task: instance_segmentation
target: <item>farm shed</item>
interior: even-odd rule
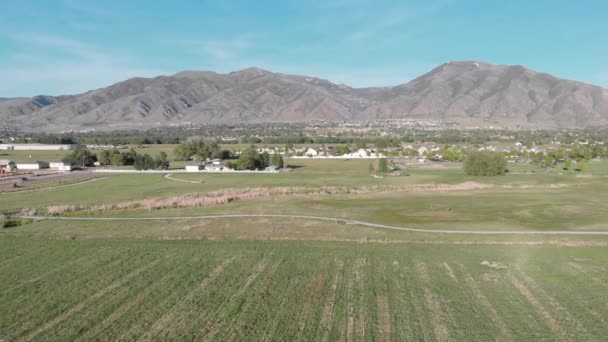
[[[199,164],[187,164],[185,168],[186,172],[199,172],[202,168],[203,167]]]
[[[49,167],[49,163],[42,161],[38,161],[34,162],[20,163],[16,164],[17,169],[26,170],[37,170],[44,169]]]

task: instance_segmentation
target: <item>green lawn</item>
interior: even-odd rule
[[[565,173],[516,174],[489,178],[465,176],[458,164],[442,164],[438,166],[414,165],[409,168],[407,176],[376,178],[370,176],[367,168],[369,160],[293,160],[295,167],[291,172],[276,174],[173,174],[174,178],[201,182],[195,184],[167,179],[160,174],[138,175],[110,175],[97,182],[70,187],[32,192],[7,194],[0,198],[0,210],[15,211],[23,207],[43,209],[50,205],[75,205],[88,206],[144,199],[163,198],[188,194],[243,188],[308,188],[312,195],[267,196],[253,200],[236,201],[228,204],[201,208],[172,209],[149,212],[129,211],[103,214],[128,216],[199,215],[213,213],[271,213],[334,216],[402,226],[454,229],[466,229],[601,230],[608,229],[608,187],[604,176],[582,177]],[[452,191],[408,191],[411,186],[417,184],[461,184],[471,182],[489,185],[489,189],[479,189]],[[324,187],[341,190],[336,194],[324,194]],[[360,193],[345,194],[346,189],[359,189]]]
[[[341,340],[451,340],[486,341],[498,338],[504,340],[602,340],[606,332],[604,317],[608,314],[607,275],[605,268],[608,258],[603,248],[571,248],[511,246],[393,245],[304,242],[230,242],[119,240],[40,240],[8,238],[0,240],[0,270],[5,276],[0,278],[0,338],[7,340],[23,339],[46,340],[128,340],[137,339],[170,340],[214,339],[223,340]],[[483,265],[485,260],[507,268],[497,269]]]
[[[288,218],[223,218],[144,221],[39,221],[0,230],[0,341],[27,340],[250,340],[291,340],[314,341],[353,340],[433,340],[448,341],[529,340],[600,341],[606,336],[608,276],[608,236],[513,236],[413,233],[316,220]],[[47,206],[62,204],[89,206],[139,200],[148,200],[240,188],[261,188],[269,194],[251,200],[235,200],[225,204],[156,210],[133,209],[74,213],[70,215],[116,217],[158,217],[245,213],[299,214],[337,217],[409,227],[478,230],[608,230],[608,183],[602,173],[608,163],[596,162],[583,177],[567,172],[518,173],[496,178],[465,177],[459,164],[410,165],[407,176],[375,178],[368,175],[369,160],[290,160],[297,168],[282,174],[174,174],[174,178],[202,182],[196,184],[166,179],[161,175],[110,175],[96,182],[69,187],[0,195],[0,213],[34,207],[43,214]],[[279,188],[300,189],[295,194],[281,195],[271,192]],[[465,183],[474,187],[452,189]]]

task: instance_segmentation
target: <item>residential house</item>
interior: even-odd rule
[[[220,159],[215,159],[213,160],[207,159],[203,166],[205,170],[212,171],[221,171],[225,168],[224,167],[222,164]]]
[[[316,157],[320,155],[321,154],[319,149],[313,148],[311,147],[306,150],[304,154],[305,155],[309,157]]]
[[[194,164],[195,163],[191,164],[187,164],[185,168],[185,171],[188,172],[198,172],[202,170],[203,166],[199,164]]]
[[[10,160],[0,160],[0,173],[11,172],[16,168],[16,165],[14,161]]]
[[[60,171],[72,171],[72,164],[69,162],[59,161],[61,162],[54,162],[50,163],[50,168],[52,169],[56,169]]]

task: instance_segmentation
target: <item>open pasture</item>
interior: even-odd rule
[[[72,217],[130,219],[147,217],[161,220],[70,221],[42,220],[0,230],[0,336],[0,340],[304,340],[367,340],[487,341],[536,340],[589,341],[602,340],[606,333],[605,318],[608,314],[607,236],[577,236],[436,234],[390,230],[337,222],[298,218],[266,218],[165,219],[183,216],[268,213],[323,216],[426,229],[550,231],[608,230],[607,191],[602,161],[583,177],[568,173],[520,173],[494,178],[465,177],[458,164],[411,165],[407,176],[375,178],[368,173],[369,160],[292,160],[293,171],[272,175],[204,174],[173,174],[173,178],[192,182],[177,181],[156,175],[112,175],[87,184],[0,195],[0,212],[13,212],[32,207],[42,216],[50,205],[81,205],[83,210],[59,215]],[[260,192],[256,196],[209,205],[147,209],[141,206],[112,210],[109,205],[132,201],[155,201],[192,194],[204,195],[228,189]]]
[[[192,194],[203,196],[208,193],[239,191],[254,194],[251,199],[234,200],[224,204],[189,207],[185,206],[158,210],[117,210],[76,214],[112,216],[193,216],[210,214],[247,213],[298,214],[337,217],[409,227],[470,230],[604,230],[608,228],[607,184],[603,175],[584,177],[563,173],[514,174],[501,177],[485,178],[465,176],[458,164],[441,163],[439,167],[415,165],[409,167],[407,176],[370,177],[368,170],[369,160],[293,160],[296,167],[292,171],[278,174],[241,175],[237,174],[173,174],[170,180],[160,174],[136,175],[110,175],[95,182],[69,187],[5,195],[0,201],[0,210],[16,212],[22,208],[36,208],[42,216],[46,207],[58,205],[77,205],[85,208],[143,200],[161,200],[173,197],[179,204],[181,196]]]
[[[34,340],[193,340],[373,340],[479,340],[601,340],[605,334],[605,317],[608,313],[606,266],[608,257],[602,248],[571,248],[514,246],[400,245],[302,242],[228,242],[117,240],[48,240],[8,238],[0,240],[0,269],[6,276],[0,279],[3,290],[0,294],[0,338]]]

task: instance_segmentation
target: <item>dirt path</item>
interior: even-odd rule
[[[154,221],[163,220],[194,220],[215,219],[238,218],[281,218],[304,219],[336,222],[382,229],[437,234],[455,234],[478,235],[582,235],[589,235],[608,236],[608,231],[498,231],[476,230],[459,230],[437,229],[411,228],[387,225],[355,220],[351,220],[344,218],[304,215],[274,214],[219,214],[217,215],[185,216],[149,217],[102,217],[48,216],[14,216],[26,219],[43,220],[64,220],[87,221],[143,221],[150,220]]]
[[[265,259],[258,261],[256,265],[252,267],[252,272],[248,275],[244,282],[238,290],[232,295],[232,299],[239,300],[246,292],[261,274],[268,268],[269,264],[269,260]],[[223,319],[218,318],[216,321],[209,322],[209,326],[202,330],[195,340],[200,341],[214,341],[216,336],[224,327],[224,325],[232,323],[232,319],[230,322],[227,322]],[[226,314],[224,311],[224,317]],[[278,263],[275,265],[278,266]]]
[[[341,282],[341,275],[344,264],[338,260],[337,263],[337,270],[333,280],[331,284],[329,296],[326,299],[323,309],[320,325],[320,329],[321,329],[323,333],[321,341],[329,341],[334,318],[334,308],[336,299],[336,295],[339,283]]]
[[[493,305],[480,288],[477,281],[467,272],[465,266],[461,264],[457,265],[463,275],[465,285],[470,289],[477,300],[489,315],[492,321],[497,328],[498,332],[496,339],[497,342],[514,340],[505,323],[501,318]]]
[[[38,188],[25,190],[13,191],[4,192],[0,192],[0,194],[4,195],[25,193],[37,191],[48,190],[68,187],[86,184],[90,183],[107,178],[108,177],[97,177],[99,178],[95,178],[76,183],[75,183],[53,186]]]
[[[140,339],[143,340],[150,340],[158,333],[165,329],[170,324],[174,323],[180,310],[182,309],[182,305],[191,301],[197,291],[206,290],[209,285],[222,273],[227,266],[233,262],[236,258],[234,257],[225,260],[211,271],[207,275],[201,282],[199,286],[193,289],[189,292],[186,295],[182,300],[177,303],[166,312],[155,322],[152,325]]]
[[[513,285],[521,294],[533,307],[543,318],[546,324],[559,340],[567,340],[566,335],[563,329],[557,322],[557,321],[541,303],[531,291],[526,284],[525,284],[519,279],[510,274],[509,279]]]
[[[390,341],[391,331],[391,319],[389,302],[387,296],[377,296],[378,318],[378,326],[380,335],[379,338],[380,341]]]
[[[175,181],[185,182],[195,184],[200,184],[203,182],[201,181],[197,181],[185,180],[172,177],[172,174],[170,173],[163,176],[166,180],[167,179]]]
[[[361,257],[356,259],[355,264],[355,279],[359,292],[357,300],[357,315],[355,318],[355,322],[354,326],[356,335],[355,338],[357,340],[364,341],[366,337],[367,313],[365,305],[365,297],[364,297],[366,281],[366,272],[365,268],[367,264],[367,259]]]
[[[89,305],[113,291],[121,287],[137,276],[145,271],[154,267],[159,264],[162,260],[157,260],[135,270],[129,274],[107,286],[91,296],[87,299],[79,303],[51,320],[46,322],[31,333],[24,339],[28,341],[34,340],[40,334],[52,328],[81,311]]]

